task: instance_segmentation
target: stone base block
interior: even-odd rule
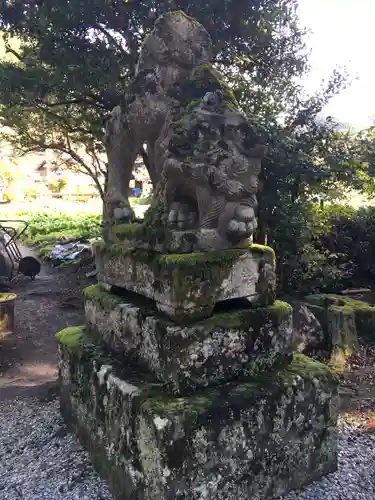
[[[331,364],[338,370],[344,370],[348,357],[358,350],[359,346],[358,335],[361,335],[361,326],[365,324],[365,321],[375,316],[375,307],[369,305],[349,298],[331,294],[318,294],[307,297],[307,305],[318,318],[320,319],[324,329],[326,338],[326,348],[329,354]]]
[[[215,314],[208,319],[198,321],[186,326],[178,325],[159,313],[151,301],[137,302],[136,298],[128,293],[123,298],[107,292],[98,285],[94,285],[84,290],[86,320],[88,327],[98,340],[107,345],[111,351],[131,359],[135,359],[159,380],[167,383],[168,389],[175,393],[182,393],[193,391],[197,388],[220,384],[240,377],[247,378],[270,369],[277,363],[282,363],[291,358],[293,337],[292,320],[292,307],[288,304],[277,300],[273,305],[262,308],[251,308]]]
[[[133,379],[130,375],[123,374],[100,353],[94,349],[81,327],[60,332],[59,367],[61,390],[61,410],[70,428],[75,430],[90,453],[97,470],[107,481],[117,500],[228,500],[271,499],[307,484],[337,469],[336,421],[337,417],[337,380],[326,367],[301,355],[296,355],[292,363],[285,368],[244,383],[228,384],[219,389],[209,389],[190,397],[176,398],[167,396],[158,385]]]
[[[133,251],[119,245],[107,245],[98,242],[94,248],[98,273],[98,281],[107,285],[116,286],[137,293],[155,301],[159,310],[178,321],[185,322],[187,318],[209,317],[216,303],[245,297],[254,305],[261,306],[273,303],[275,299],[275,260],[273,250],[267,247],[252,245],[246,249],[219,250],[210,252],[199,252],[187,254],[161,254],[139,250]]]

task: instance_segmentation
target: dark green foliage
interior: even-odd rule
[[[356,210],[346,205],[328,205],[324,208],[313,207],[310,212],[304,214],[304,223],[300,232],[301,238],[295,240],[294,247],[289,240],[288,245],[289,252],[285,255],[277,252],[279,267],[279,289],[283,292],[295,292],[303,294],[321,291],[334,293],[344,289],[353,287],[374,286],[375,280],[375,266],[373,258],[375,250],[375,207],[366,207]],[[276,249],[279,244],[278,238]]]
[[[375,207],[364,207],[353,213],[348,210],[340,216],[332,213],[330,221],[331,225],[331,230],[322,235],[321,240],[322,247],[338,257],[344,265],[350,266],[353,274],[352,284],[355,286],[372,286],[375,281],[375,264],[374,260],[375,250]]]
[[[333,230],[332,222],[342,214],[355,214],[354,210],[349,207],[338,205],[329,205],[325,208],[319,208],[310,204],[297,203],[295,207],[290,207],[291,214],[279,219],[279,223],[276,227],[275,244],[278,261],[278,281],[280,293],[295,293],[303,295],[320,291],[335,292],[351,285],[353,274],[353,267],[346,265],[341,256],[334,253],[324,244],[324,240]]]

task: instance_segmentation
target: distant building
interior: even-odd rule
[[[147,197],[152,191],[152,184],[147,170],[141,158],[138,158],[134,167],[131,182],[130,180],[129,186],[131,194],[135,194],[135,190],[140,190],[140,195],[143,197]]]

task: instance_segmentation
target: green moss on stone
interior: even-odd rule
[[[368,303],[345,296],[330,294],[317,294],[306,297],[306,301],[310,304],[328,309],[335,308],[338,313],[339,310],[345,313],[353,313],[354,315],[358,334],[364,336],[371,337],[375,337],[375,306],[368,304]]]
[[[85,300],[91,301],[97,303],[102,306],[106,310],[113,310],[117,306],[124,302],[123,298],[112,293],[110,293],[105,290],[99,285],[91,285],[83,290],[83,295]]]
[[[250,250],[255,253],[259,253],[269,258],[269,262],[273,265],[275,266],[276,264],[276,257],[275,252],[271,247],[264,245],[257,244],[253,244],[251,245],[250,246]]]
[[[181,304],[181,315],[186,318],[185,310],[183,304],[190,300],[194,302],[196,315],[189,320],[193,321],[201,316],[215,303],[215,296],[224,281],[229,275],[238,259],[252,252],[252,248],[240,248],[220,250],[205,252],[196,252],[181,254],[162,254],[146,250],[125,248],[122,244],[103,245],[98,242],[94,248],[97,253],[102,252],[107,259],[123,257],[124,261],[128,258],[135,274],[137,263],[142,263],[151,268],[153,272],[155,289],[163,282],[173,282],[174,301],[177,306],[175,318],[178,317],[179,304]],[[273,287],[270,293],[260,289],[260,296],[267,304],[272,304],[274,300]],[[267,247],[257,247],[256,252],[261,251],[268,255],[273,255]],[[267,278],[261,280],[266,282]]]
[[[113,374],[139,388],[139,404],[153,415],[177,421],[181,424],[190,426],[199,425],[212,420],[221,418],[225,420],[231,418],[243,408],[248,408],[251,403],[257,404],[264,398],[271,402],[274,396],[282,396],[302,378],[306,383],[321,384],[330,384],[332,390],[337,385],[338,381],[336,376],[328,367],[301,354],[296,354],[290,362],[254,377],[245,382],[234,382],[225,384],[217,388],[209,388],[192,395],[177,398],[165,391],[166,387],[162,384],[147,380],[139,370],[135,372],[131,366],[125,366],[114,359],[108,358],[99,346],[92,347],[89,332],[85,333],[84,327],[72,327],[64,330],[58,334],[59,341],[69,350],[75,350],[80,357],[75,363],[91,364],[91,370],[100,371],[102,364],[111,365]]]
[[[228,109],[234,111],[238,110],[239,105],[234,95],[232,90],[225,81],[222,75],[212,65],[207,63],[208,64],[202,64],[195,69],[192,78],[192,84],[198,89],[204,89],[204,92],[211,92],[215,91],[221,93],[225,104],[227,105]]]
[[[248,250],[244,249],[230,249],[205,252],[195,252],[184,254],[162,254],[145,250],[137,249],[126,249],[123,245],[119,244],[106,245],[101,242],[97,242],[93,247],[99,250],[107,252],[114,257],[123,255],[125,257],[135,256],[137,261],[142,262],[154,268],[155,271],[173,271],[177,269],[189,272],[190,275],[196,277],[201,276],[215,268],[215,273],[220,266],[226,272],[230,271],[232,266],[241,256],[245,255]]]
[[[348,297],[340,295],[330,294],[314,294],[316,295],[311,295],[306,298],[306,301],[317,306],[332,305],[342,308],[343,310],[352,311],[356,310],[369,311],[375,313],[375,307],[365,302]]]
[[[288,318],[292,315],[293,311],[292,307],[289,303],[277,300],[274,304],[273,304],[264,309],[268,310],[267,311],[267,314],[278,318],[278,320],[282,320]]]
[[[15,300],[17,297],[17,295],[13,293],[0,293],[0,303],[10,302]]]
[[[60,343],[64,346],[69,350],[77,350],[84,349],[87,344],[87,338],[85,332],[85,326],[75,326],[73,327],[69,327],[58,332],[56,336]]]
[[[285,370],[286,374],[298,375],[305,379],[314,379],[314,378],[326,380],[338,384],[338,379],[334,372],[328,367],[324,364],[302,354],[295,353],[293,356],[293,361]]]
[[[267,307],[263,307],[251,309],[244,309],[226,313],[216,314],[205,320],[201,323],[206,332],[215,329],[245,329],[250,328],[257,329],[271,321],[273,325],[278,325],[284,321],[290,320],[292,317],[293,310],[290,304],[280,301],[276,301],[274,304]]]
[[[146,242],[151,245],[164,244],[168,241],[170,237],[170,233],[164,228],[156,228],[148,226],[145,224],[140,224],[134,223],[132,224],[120,224],[113,226],[112,231],[117,239],[120,241],[127,239],[133,242],[139,241],[140,242]]]
[[[170,12],[166,15],[170,17],[177,16],[181,16],[185,17],[189,19],[194,19],[189,16],[182,10],[177,10]]]
[[[209,252],[199,252],[187,254],[182,254],[162,255],[157,257],[156,264],[157,273],[161,273],[160,282],[163,278],[163,272],[173,276],[176,304],[183,303],[191,296],[195,302],[198,318],[200,314],[199,310],[201,306],[206,308],[207,304],[212,304],[214,295],[225,279],[227,279],[235,263],[240,257],[246,253],[246,250],[234,249],[229,250],[221,250]]]
[[[196,252],[185,254],[180,254],[160,255],[157,259],[158,263],[166,267],[175,269],[177,267],[183,270],[193,270],[200,269],[203,271],[209,266],[217,264],[224,266],[232,266],[240,257],[246,253],[246,250],[242,249],[230,249],[226,250],[221,250],[206,252]]]
[[[307,382],[313,383],[330,384],[335,387],[338,383],[338,378],[330,368],[301,354],[295,354],[291,363],[281,368],[264,373],[244,383],[232,383],[216,389],[208,389],[189,397],[174,398],[165,394],[146,391],[143,395],[145,409],[161,417],[181,422],[181,414],[184,414],[184,422],[189,421],[190,425],[200,424],[208,420],[212,421],[217,415],[225,413],[224,409],[230,409],[229,414],[233,415],[237,408],[248,407],[250,401],[256,402],[261,399],[268,398],[285,391],[301,378]]]
[[[123,224],[118,224],[114,226],[114,230],[115,234],[122,235],[124,235],[128,237],[134,237],[139,232],[140,224],[134,223],[121,223]]]

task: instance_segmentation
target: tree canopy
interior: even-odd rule
[[[268,93],[267,99],[259,98],[259,102],[274,101],[286,101],[296,85],[294,79],[304,72],[306,65],[306,56],[302,39],[303,32],[297,25],[296,0],[251,0],[170,1],[79,0],[65,2],[63,14],[61,2],[54,0],[36,1],[0,0],[0,18],[8,51],[16,58],[11,61],[3,61],[0,65],[0,101],[2,122],[16,131],[17,139],[12,141],[22,151],[42,149],[48,146],[68,148],[75,144],[81,144],[92,153],[102,149],[103,121],[120,99],[129,78],[133,75],[142,41],[158,15],[170,10],[181,9],[198,19],[209,31],[213,39],[216,63],[229,75],[239,74],[248,76],[247,88],[251,86],[258,97]],[[16,49],[11,46],[12,37],[22,42]]]
[[[141,43],[159,14],[172,10],[182,10],[196,18],[209,30],[214,43],[215,63],[225,75],[244,111],[257,117],[269,136],[269,148],[263,170],[263,190],[260,202],[263,225],[269,229],[274,219],[284,214],[297,203],[317,195],[322,196],[341,182],[364,190],[368,177],[357,158],[352,137],[338,132],[332,123],[318,120],[319,113],[330,98],[341,89],[344,81],[341,74],[334,72],[326,87],[315,95],[306,98],[299,86],[299,79],[308,69],[304,32],[298,20],[298,0],[153,0],[70,0],[62,5],[60,0],[0,0],[0,19],[8,52],[14,59],[0,61],[0,119],[12,132],[6,137],[20,153],[50,148],[69,154],[94,180],[106,169],[99,156],[103,149],[103,124],[110,111],[119,103],[127,83],[133,75]],[[148,155],[142,151],[146,164]],[[17,46],[11,44],[16,38]]]

